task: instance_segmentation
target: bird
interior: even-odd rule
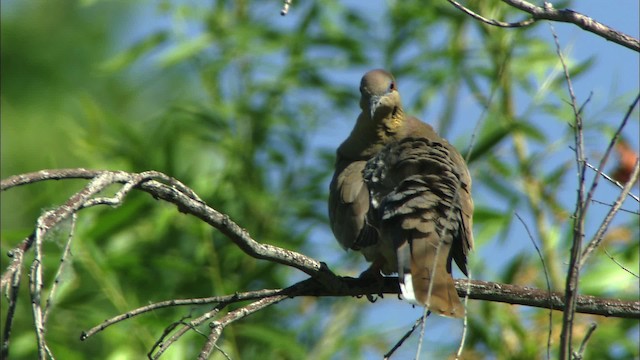
[[[471,195],[471,177],[464,159],[452,145],[437,134],[431,126],[414,117],[405,114],[395,78],[386,70],[376,69],[365,73],[360,82],[360,112],[352,131],[336,151],[335,171],[330,184],[328,207],[331,230],[343,249],[360,251],[371,265],[360,277],[397,274],[403,298],[439,315],[458,318],[464,317],[464,308],[457,293],[451,273],[453,260],[464,274],[468,276],[467,257],[473,246],[472,222],[473,202]]]

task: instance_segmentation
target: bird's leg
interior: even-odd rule
[[[359,279],[367,280],[373,282],[377,285],[378,293],[377,295],[381,298],[383,298],[384,278],[381,272],[384,262],[384,258],[377,258],[371,265],[371,266],[360,274]],[[369,301],[373,303],[378,299],[372,294],[367,294],[366,296]]]

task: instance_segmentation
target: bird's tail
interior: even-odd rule
[[[369,222],[379,229],[382,241],[391,242],[397,258],[400,283],[403,295],[409,301],[427,307],[433,312],[444,316],[464,317],[464,308],[457,294],[451,273],[452,245],[456,250],[464,245],[453,245],[454,239],[462,244],[463,215],[459,199],[460,174],[449,149],[442,143],[419,139],[408,138],[396,143],[390,144],[368,163],[362,176],[369,187],[373,210],[369,212]],[[461,269],[466,270],[465,257],[460,255]]]
[[[397,251],[400,285],[403,296],[406,300],[418,305],[426,307],[433,312],[440,315],[459,318],[464,317],[464,307],[458,295],[451,275],[447,270],[447,259],[450,246],[442,243],[439,252],[437,248],[438,239],[429,239],[422,238],[407,242],[398,247]],[[437,234],[432,235],[437,238]]]

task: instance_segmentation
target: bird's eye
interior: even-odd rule
[[[395,90],[396,88],[395,82],[392,81],[389,86],[389,90]]]

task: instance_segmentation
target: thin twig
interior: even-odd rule
[[[463,322],[463,328],[459,346],[456,355],[455,359],[458,360],[461,358],[463,350],[464,350],[464,346],[468,332],[468,303],[470,292],[470,284],[472,277],[471,270],[468,270],[468,274],[467,278],[463,306],[464,304],[465,314]]]
[[[544,257],[540,249],[536,243],[528,226],[516,211],[515,215],[523,225],[540,259],[545,277],[547,289],[549,294],[551,294],[551,286],[547,269]],[[551,296],[549,296],[549,302],[550,306],[549,315],[549,327],[547,343],[547,359],[550,359],[551,343],[552,334],[553,318],[553,313],[551,303]]]
[[[162,335],[158,339],[153,345],[147,354],[147,359],[152,359],[154,351],[158,348],[164,346],[164,341],[166,337],[180,325],[186,325],[185,320],[191,317],[193,315],[190,313],[185,315],[179,320],[168,325],[163,331]],[[202,334],[196,329],[192,329],[197,333]]]
[[[604,247],[602,248],[605,253],[610,259],[611,260],[623,270],[635,277],[639,279],[640,279],[640,276],[632,271],[628,269],[622,264],[615,259],[607,250],[606,247]]]
[[[633,110],[640,100],[640,94],[638,94],[622,120],[616,131],[612,137],[603,156],[602,157],[598,166],[598,169],[604,169],[615,144],[618,140],[622,131],[627,123],[633,111]],[[601,172],[596,170],[596,174],[593,180],[585,201],[585,207],[584,212],[586,213],[592,200],[599,181]]]
[[[46,226],[43,225],[42,220],[47,217],[46,214],[40,220],[37,225],[34,244],[34,259],[31,266],[29,280],[29,288],[31,299],[32,310],[38,350],[38,358],[42,360],[46,359],[47,347],[45,339],[45,328],[43,322],[43,317],[41,299],[41,294],[43,287],[43,259],[42,246],[46,232]]]
[[[194,191],[176,179],[160,172],[151,170],[136,174],[118,171],[95,170],[80,168],[70,168],[68,169],[42,170],[35,172],[22,174],[9,177],[0,182],[0,191],[5,191],[14,187],[38,182],[48,180],[75,179],[94,179],[101,175],[109,174],[112,179],[112,183],[125,183],[137,180],[139,182],[153,179],[168,184],[193,199],[198,201],[202,201]]]
[[[422,314],[421,319],[421,328],[417,346],[415,360],[419,360],[422,347],[426,329],[426,321],[428,316],[431,312],[429,311],[427,307],[425,307]]]
[[[640,158],[636,160],[630,179],[627,182],[601,224],[596,233],[590,241],[582,253],[579,263],[580,268],[584,265],[587,259],[596,248],[600,245],[604,238],[605,233],[614,217],[617,213],[626,197],[634,186],[639,177],[640,169]]]
[[[175,326],[172,326],[163,333],[163,335],[148,354],[149,359],[156,360],[174,343],[190,330],[195,330],[197,326],[201,325],[206,321],[213,318],[226,307],[229,303],[220,303],[214,308],[188,323],[180,322],[183,326],[165,342],[163,341],[167,334],[175,329]],[[153,352],[156,348],[158,350],[154,355]]]
[[[276,295],[274,296],[266,297],[239,309],[230,312],[219,320],[215,321],[211,324],[211,331],[209,336],[198,357],[199,360],[204,360],[208,359],[211,353],[215,348],[218,339],[225,327],[234,322],[242,319],[262,309],[286,299],[289,296],[283,295]]]
[[[402,337],[388,352],[383,355],[383,359],[386,360],[390,359],[390,358],[397,349],[410,337],[415,330],[423,321],[424,320],[422,314],[414,323],[412,326]]]
[[[516,22],[503,22],[498,20],[486,18],[480,15],[465,7],[456,1],[454,0],[446,0],[450,3],[455,7],[474,18],[486,24],[498,27],[506,28],[510,28],[525,27],[533,24],[536,20],[532,18]]]
[[[228,360],[232,360],[229,354],[228,354],[221,348],[217,345],[215,345],[215,349],[219,352]]]
[[[594,323],[591,323],[589,328],[581,344],[578,353],[574,352],[573,355],[573,359],[576,360],[581,360],[583,357],[584,352],[586,348],[586,345],[591,336],[596,329],[597,327],[597,323],[593,322]]]
[[[0,358],[5,359],[9,359],[9,350],[11,331],[15,314],[15,310],[17,305],[17,300],[22,273],[24,250],[21,248],[17,248],[9,252],[9,253],[12,258],[11,264],[2,277],[2,289],[4,289],[8,302],[7,313],[5,321],[3,335],[2,350],[0,353]]]
[[[583,139],[583,128],[581,112],[578,108],[568,68],[564,60],[558,38],[552,25],[549,26],[554,39],[557,54],[563,69],[566,82],[571,101],[570,103],[573,110],[575,123],[574,131],[576,150],[576,161],[578,173],[578,191],[574,214],[574,221],[573,234],[569,265],[566,278],[565,295],[565,309],[563,316],[562,328],[560,338],[560,360],[565,360],[569,358],[571,353],[571,349],[573,322],[578,292],[581,249],[581,245],[584,237],[585,207],[585,201],[584,197],[585,189],[585,163]]]
[[[43,325],[46,326],[51,307],[59,285],[65,266],[68,262],[71,255],[71,243],[74,235],[77,217],[77,213],[72,213],[71,218],[70,229],[60,261],[52,286],[46,301],[43,318]]]
[[[620,208],[619,210],[620,212],[624,212],[635,215],[640,215],[640,211],[635,210],[631,210],[623,208]],[[609,203],[594,199],[593,198],[592,202],[598,204],[604,205],[610,208],[614,206],[614,204]]]
[[[81,334],[80,340],[85,340],[90,337],[121,321],[132,318],[145,313],[163,308],[169,307],[195,305],[203,305],[215,303],[226,303],[228,304],[250,300],[254,300],[283,293],[284,289],[265,289],[261,290],[239,293],[223,296],[217,296],[204,298],[184,299],[174,299],[155,303],[144,306],[106,320],[102,323]]]
[[[465,163],[469,164],[472,155],[472,151],[476,143],[476,138],[481,126],[486,120],[487,115],[497,92],[498,86],[497,87],[497,81],[492,84],[489,95],[476,122],[472,133],[470,137],[469,144],[465,154]],[[467,278],[467,286],[463,296],[464,300],[463,302],[464,310],[463,329],[458,350],[456,354],[456,360],[460,357],[463,351],[468,329],[468,303],[470,292],[471,270],[467,269],[468,273]],[[498,78],[502,78],[505,72],[507,58],[505,57],[504,61],[500,64]]]
[[[588,162],[586,162],[586,166],[593,170],[597,172],[606,179],[613,184],[620,188],[621,190],[624,189],[624,185],[620,184],[619,182],[612,178],[608,175],[600,170],[596,168]],[[640,202],[640,197],[632,193],[630,193],[627,195],[635,200],[635,201]],[[570,149],[574,150],[574,148],[570,146]],[[597,202],[598,201],[592,200],[593,202]]]

